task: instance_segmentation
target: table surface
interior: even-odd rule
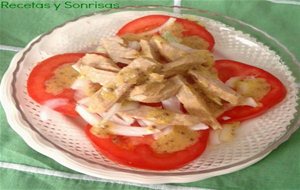
[[[0,106],[0,143],[1,148],[0,153],[0,190],[13,189],[74,189],[128,189],[132,190],[137,189],[300,189],[300,130],[296,131],[289,140],[281,145],[269,155],[261,161],[245,169],[229,174],[191,183],[179,184],[149,185],[144,185],[90,178],[85,175],[76,172],[62,166],[50,159],[33,150],[12,130],[7,122],[3,108]],[[233,0],[202,0],[204,1],[190,0],[175,1],[169,0],[164,1],[156,0],[101,0],[100,3],[117,3],[120,7],[132,5],[166,5],[170,6],[175,4],[190,7],[213,11],[239,19],[260,29],[266,32],[288,47],[291,52],[300,60],[300,39],[299,35],[300,27],[300,2],[296,0],[279,0],[263,1],[255,0],[251,1]],[[98,11],[100,9],[70,9],[64,8],[57,10],[51,8],[47,9],[31,8],[33,9],[9,8],[1,8],[0,17],[0,72],[1,80],[13,56],[37,35],[47,32],[54,27],[79,16]],[[15,4],[25,1],[8,1]],[[77,1],[72,2],[94,2],[96,1]],[[32,0],[27,2],[31,3],[36,1]]]

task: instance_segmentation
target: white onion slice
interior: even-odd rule
[[[71,86],[72,89],[76,91],[75,92],[74,99],[77,100],[77,101],[82,99],[86,97],[85,92],[86,91],[88,91],[89,86],[90,88],[91,81],[85,78],[79,77],[81,78],[76,79]]]
[[[253,107],[257,107],[258,105],[258,103],[251,97],[245,97],[247,98],[243,99],[243,101],[238,104],[240,105],[244,105]]]
[[[137,123],[142,127],[144,127],[149,126],[141,119],[136,119]]]
[[[71,86],[72,89],[77,90],[81,90],[87,88],[88,88],[91,83],[91,81],[85,78],[81,77],[77,79],[76,79]]]
[[[45,101],[41,108],[40,115],[41,120],[45,121],[48,120],[49,116],[53,110],[54,109],[60,106],[65,105],[70,101],[68,99],[60,98],[56,98],[58,99],[54,99],[46,101]]]
[[[142,48],[141,47],[138,41],[129,41],[128,43],[128,47],[132,49],[134,49],[138,51]]]
[[[163,130],[162,129],[160,133],[157,133],[153,135],[153,138],[156,140],[162,136],[169,134],[171,131],[172,133],[173,127],[174,126],[167,126],[169,127],[165,127]]]
[[[72,65],[72,68],[76,70],[78,72],[80,72],[80,67],[79,67],[81,63],[80,62],[76,62],[76,63]]]
[[[144,127],[135,127],[117,124],[118,123],[110,122],[113,124],[109,127],[109,131],[114,134],[118,135],[131,136],[139,136],[155,134],[160,132],[160,130],[156,129],[152,129],[147,127],[143,128]],[[99,115],[88,112],[87,108],[86,107],[81,105],[77,105],[75,109],[83,119],[91,125],[96,126],[100,122],[102,118]]]
[[[164,28],[173,24],[174,22],[175,24],[176,18],[172,18],[174,17],[170,18],[164,23],[164,24],[159,27],[152,29],[152,30],[141,33],[139,34],[142,35],[151,35],[157,33],[158,33]]]
[[[128,125],[128,123],[127,123],[116,115],[113,115],[110,119],[110,121],[114,122],[121,125]]]
[[[206,126],[208,125],[202,123],[198,123],[198,124],[191,126],[188,127],[189,129],[197,131],[198,130],[205,130],[209,128],[209,126]]]
[[[158,129],[161,130],[166,128],[170,126],[164,125],[156,125],[154,122],[143,119],[136,119],[136,120],[139,124],[141,127],[154,126]]]
[[[179,104],[181,104],[177,97],[174,96],[170,98],[162,101],[163,108],[167,110],[169,110],[176,113],[182,113],[181,109],[180,108],[181,105]]]
[[[79,105],[77,104],[75,108],[75,111],[88,123],[93,126],[97,125],[101,120],[102,119],[99,115],[95,114],[89,112],[87,108],[85,106]]]
[[[135,119],[131,117],[125,116],[121,116],[117,114],[116,115],[112,117],[112,121],[114,121],[120,124],[127,125],[132,125],[130,124],[134,123]]]
[[[49,100],[45,102],[44,103],[43,105],[49,108],[53,109],[66,104],[70,101],[67,99],[61,98],[57,98],[55,99]]]
[[[156,126],[158,129],[162,129],[168,127],[166,126],[161,126],[155,125],[155,123],[154,122],[143,119],[136,119],[136,120],[142,127],[151,126]]]
[[[114,134],[118,135],[131,136],[138,136],[149,135],[153,134],[158,133],[161,131],[157,129],[153,129],[146,127],[137,127],[127,126],[119,125],[115,124],[115,125],[110,126],[109,130]]]
[[[196,51],[196,50],[185,45],[179,43],[173,42],[171,42],[170,45],[179,49],[187,52],[191,52]]]
[[[235,87],[235,83],[243,78],[241,77],[232,77],[228,79],[225,83],[225,85],[230,86],[228,87],[234,88]]]
[[[103,120],[101,121],[105,122],[109,120],[119,111],[121,107],[121,103],[116,103],[106,112],[101,114],[101,115],[103,118]]]

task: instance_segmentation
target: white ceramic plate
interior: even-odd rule
[[[110,11],[83,17],[65,24],[35,39],[24,49],[15,56],[1,83],[1,101],[4,107],[10,125],[25,141],[31,147],[37,151],[55,160],[61,164],[76,171],[97,177],[120,180],[121,175],[123,181],[152,184],[163,183],[174,183],[195,181],[239,170],[258,161],[283,142],[297,129],[297,119],[293,119],[297,106],[297,89],[294,76],[285,61],[294,57],[279,43],[280,53],[285,52],[284,60],[272,50],[243,31],[250,31],[262,35],[265,41],[277,43],[270,37],[250,26],[233,19],[207,12],[190,9],[176,8],[186,14],[192,14],[194,19],[200,20],[214,36],[216,43],[214,50],[215,58],[224,58],[244,62],[265,69],[280,79],[284,84],[288,91],[286,99],[263,115],[243,123],[237,131],[236,138],[231,142],[218,145],[209,145],[204,154],[196,160],[180,169],[167,171],[153,171],[137,169],[119,165],[107,159],[97,152],[86,137],[80,124],[69,119],[55,112],[49,114],[47,119],[40,117],[41,106],[32,100],[27,94],[26,83],[28,76],[34,66],[40,61],[51,56],[68,52],[86,52],[96,47],[100,38],[113,35],[123,25],[129,21],[141,16],[152,14],[172,14],[176,16],[184,16],[177,13],[171,13],[173,9],[169,7],[134,7]],[[235,28],[228,26],[232,24]]]

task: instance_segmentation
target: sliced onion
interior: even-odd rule
[[[75,109],[84,120],[89,123],[89,124],[94,126],[98,124],[104,120],[103,117],[99,116],[99,115],[94,113],[90,113],[87,108],[87,107],[81,105],[77,105]],[[111,121],[116,122],[114,123],[125,124],[121,122],[124,120],[122,120],[115,115],[113,117],[112,115]]]
[[[142,48],[141,47],[138,41],[129,41],[128,43],[128,47],[132,49],[134,49],[138,51]]]
[[[91,83],[91,81],[85,78],[79,77],[81,78],[76,79],[71,86],[72,89],[75,90],[74,99],[78,101],[86,97],[85,92],[86,91],[88,91],[87,87],[88,88],[89,88]]]
[[[169,127],[165,127],[163,130],[162,129],[160,133],[157,133],[153,135],[153,138],[156,140],[162,136],[169,134],[171,131],[172,133],[173,127],[174,126],[167,126]]]
[[[54,99],[46,101],[45,101],[42,107],[41,106],[40,116],[41,120],[45,121],[48,120],[49,116],[53,110],[54,109],[60,106],[65,105],[70,101],[68,99],[60,98],[56,98],[58,99]]]
[[[113,121],[109,128],[109,131],[114,134],[118,135],[131,136],[138,136],[149,135],[153,134],[154,138],[158,138],[162,135],[168,134],[168,133],[172,131],[173,127],[171,126],[162,126],[158,127],[155,129],[151,128],[151,126],[147,127],[134,127],[120,124],[114,121]],[[103,118],[98,115],[94,113],[90,113],[86,107],[82,105],[77,105],[75,109],[84,120],[88,123],[93,126],[102,126],[97,124],[101,123],[100,122],[104,120]],[[116,115],[112,116],[116,118]]]
[[[253,107],[257,107],[258,105],[258,103],[251,97],[247,97],[243,99],[243,101],[238,104],[240,105],[244,105]]]
[[[116,115],[115,115],[111,117],[110,120],[110,121],[114,122],[118,124],[125,125],[129,125],[127,123]]]
[[[73,70],[74,69],[78,72],[80,72],[80,64],[82,63],[78,62],[72,65]]]
[[[121,103],[115,103],[108,111],[101,114],[101,115],[103,118],[103,120],[101,121],[105,122],[110,120],[110,118],[111,118],[119,111],[121,107]]]
[[[116,124],[109,127],[110,132],[117,135],[132,136],[139,136],[155,134],[160,132],[160,130],[156,129],[152,129],[149,127],[136,127],[128,126],[118,125]]]
[[[149,126],[141,119],[136,119],[137,123],[142,127],[144,127]]]
[[[241,77],[232,77],[228,79],[225,83],[226,85],[232,88],[234,88],[237,81],[241,80],[243,78]]]
[[[112,121],[114,121],[118,120],[117,124],[118,123],[125,125],[132,125],[130,124],[134,123],[135,119],[131,117],[125,116],[121,116],[117,114],[112,118]]]
[[[188,127],[188,128],[195,131],[200,130],[205,130],[209,128],[210,127],[205,124],[201,123],[191,126]]]
[[[163,108],[167,110],[169,110],[173,112],[180,113],[182,113],[181,108],[181,104],[177,97],[174,96],[170,98],[162,101]]]
[[[88,123],[93,126],[97,125],[102,119],[99,115],[91,113],[88,111],[87,107],[83,106],[84,105],[79,105],[77,104],[75,108],[75,111]]]
[[[187,46],[176,42],[172,42],[171,44],[170,42],[170,45],[179,49],[187,52],[192,52],[196,50]]]
[[[123,125],[118,124],[114,122],[110,122],[113,124],[111,126],[110,124],[109,131],[112,133],[117,135],[132,136],[139,136],[155,134],[160,132],[160,130],[156,129],[152,129],[149,127],[144,128],[142,127],[135,127]],[[98,125],[102,118],[99,115],[95,114],[89,112],[86,107],[81,105],[77,105],[75,109],[83,119],[91,125],[94,126],[100,126],[102,125]]]
[[[168,19],[164,24],[159,27],[156,28],[149,31],[143,32],[145,33],[141,33],[138,35],[150,35],[158,33],[164,28],[173,24],[173,22],[174,24],[176,20],[177,19],[172,17]]]
[[[90,83],[91,85],[91,81],[85,78],[81,77],[79,77],[79,78],[75,80],[71,86],[72,89],[77,90],[81,90],[86,88],[89,87]]]
[[[63,105],[65,105],[70,101],[67,99],[61,98],[57,98],[55,99],[49,100],[45,102],[44,103],[43,105],[49,108],[53,109]]]
[[[75,109],[84,120],[90,124],[93,125],[100,124],[98,123],[103,122],[104,119],[105,118],[97,114],[90,113],[87,108],[87,107],[83,106],[85,105],[80,105],[78,104]],[[116,115],[112,115],[114,116],[111,116],[110,121],[123,125],[131,125],[126,122],[120,118]],[[107,116],[105,113],[103,116]],[[106,119],[105,121],[107,121]]]

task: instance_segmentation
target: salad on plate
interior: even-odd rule
[[[234,136],[234,132],[241,122],[258,116],[264,113],[284,99],[286,95],[286,89],[279,79],[266,71],[250,65],[232,60],[215,60],[213,50],[215,42],[211,33],[199,23],[191,20],[164,15],[149,15],[134,20],[126,24],[113,36],[99,39],[99,45],[93,52],[77,53],[67,53],[53,56],[37,64],[30,73],[27,83],[28,94],[35,101],[74,119],[80,117],[86,121],[85,133],[100,153],[115,162],[132,167],[154,170],[166,170],[179,168],[198,158],[204,151],[208,143],[209,136],[214,136],[220,143],[230,141]]]

